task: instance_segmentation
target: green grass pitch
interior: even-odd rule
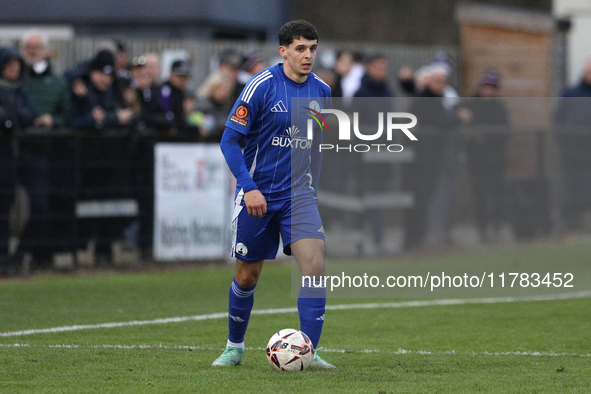
[[[0,393],[297,393],[301,392],[324,393],[591,393],[591,298],[503,303],[368,309],[327,310],[320,352],[323,358],[337,366],[335,371],[276,372],[272,370],[262,349],[275,331],[282,328],[298,328],[297,313],[252,315],[246,338],[247,350],[241,367],[215,368],[209,366],[224,348],[227,332],[227,320],[223,318],[97,328],[7,336],[9,332],[56,327],[146,320],[220,313],[227,311],[227,297],[233,269],[224,267],[129,273],[97,273],[89,275],[38,276],[0,281]],[[290,266],[276,264],[265,267],[255,295],[255,309],[296,307],[296,300],[290,297]],[[517,261],[531,254],[591,259],[591,244],[556,244],[519,246],[502,251]],[[328,305],[400,301],[389,299],[328,299]],[[491,251],[453,254],[459,260],[488,255]]]

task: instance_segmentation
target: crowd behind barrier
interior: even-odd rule
[[[153,147],[159,141],[219,143],[229,111],[248,80],[266,67],[271,59],[257,52],[241,53],[231,49],[218,52],[216,66],[198,89],[190,86],[194,68],[186,56],[172,59],[163,81],[160,54],[150,52],[130,58],[125,45],[113,41],[102,44],[90,58],[71,65],[61,76],[53,72],[51,51],[43,34],[29,31],[23,38],[20,50],[10,47],[0,48],[0,267],[18,266],[28,254],[37,267],[48,267],[57,253],[96,245],[97,253],[108,254],[110,245],[117,240],[123,240],[134,248],[150,250],[153,215]],[[416,150],[413,161],[397,166],[398,185],[413,194],[413,203],[406,209],[401,222],[406,233],[404,250],[411,250],[422,245],[429,225],[449,230],[451,203],[454,193],[444,179],[455,179],[455,156],[461,155],[468,170],[475,207],[475,222],[483,235],[491,223],[496,230],[509,214],[506,206],[530,199],[545,199],[548,193],[544,182],[548,171],[538,172],[531,185],[507,191],[505,153],[508,135],[493,132],[482,145],[483,136],[458,137],[460,142],[431,143]],[[424,126],[449,127],[486,125],[501,126],[508,124],[506,109],[493,99],[500,94],[501,76],[492,71],[483,73],[474,94],[490,101],[486,109],[470,103],[461,105],[459,95],[448,82],[456,76],[453,61],[444,51],[433,55],[425,66],[417,69],[402,68],[393,86],[388,56],[380,53],[362,53],[343,49],[337,52],[329,67],[317,66],[314,71],[332,87],[333,95],[351,103],[355,98],[405,96],[436,99],[437,108],[421,108],[419,99],[411,111],[422,119]],[[561,154],[563,167],[572,169],[565,180],[565,204],[560,210],[566,227],[575,229],[588,205],[582,194],[587,186],[588,167],[581,151],[588,141],[564,135],[553,144]],[[131,201],[136,208],[127,213],[117,212],[109,217],[83,218],[80,201]],[[381,177],[357,175],[349,186],[368,192],[385,190]],[[581,109],[564,107],[559,113],[558,125],[585,126],[588,120],[576,118]],[[374,243],[383,242],[382,215],[378,209],[369,209],[365,217],[370,219]],[[591,63],[579,86],[566,92],[565,97],[591,96]],[[541,153],[549,145],[543,140],[536,148]],[[549,231],[548,220],[543,219],[543,234]],[[445,133],[445,140],[459,132]],[[392,167],[385,165],[380,170],[391,171]],[[440,216],[429,212],[448,212]],[[507,202],[510,192],[516,197]]]

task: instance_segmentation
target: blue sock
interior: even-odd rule
[[[304,284],[300,289],[298,300],[298,308],[300,320],[300,329],[310,338],[315,350],[320,340],[325,316],[326,296],[326,285],[324,280],[309,281],[307,277]]]
[[[229,332],[228,341],[237,344],[244,342],[244,336],[246,332],[250,315],[254,301],[254,292],[255,288],[249,289],[244,289],[238,284],[234,277],[229,294],[229,315],[228,319],[229,327]]]

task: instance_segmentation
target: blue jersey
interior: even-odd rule
[[[294,196],[314,194],[312,174],[310,166],[312,159],[312,148],[321,138],[322,131],[315,123],[314,130],[314,142],[308,139],[307,130],[310,108],[321,109],[330,107],[330,87],[311,72],[305,82],[297,83],[287,77],[283,70],[283,64],[278,64],[264,70],[249,81],[236,102],[225,126],[246,136],[245,141],[244,158],[251,177],[268,202],[274,202],[287,200]],[[243,196],[242,187],[239,183],[237,187],[238,201]]]

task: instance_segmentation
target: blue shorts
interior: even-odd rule
[[[236,204],[232,220],[233,231],[232,256],[247,263],[276,258],[279,245],[280,235],[283,242],[283,252],[287,255],[291,255],[290,244],[300,239],[311,238],[325,239],[324,230],[318,210],[318,202],[314,197],[309,196],[276,203],[267,204],[267,211],[261,219],[248,215],[247,208],[243,204]]]

